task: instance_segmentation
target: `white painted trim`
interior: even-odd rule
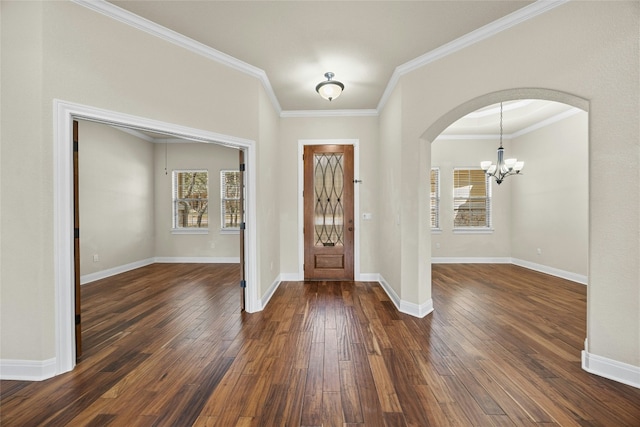
[[[355,109],[351,110],[289,110],[280,112],[280,117],[285,118],[309,118],[332,117],[375,117],[379,115],[378,110],[372,109]]]
[[[570,0],[539,0],[508,15],[462,36],[402,65],[396,67],[388,84],[378,104],[377,108],[377,112],[381,112],[398,82],[401,76],[452,54],[456,52],[508,29],[568,2]]]
[[[155,257],[154,260],[155,263],[239,263],[241,258],[237,257]]]
[[[558,277],[578,283],[585,285],[589,284],[588,283],[588,276],[575,273],[551,267],[515,258],[513,258],[511,262],[516,265],[532,270]]]
[[[304,279],[300,279],[299,274],[299,273],[295,272],[297,273],[281,273],[279,276],[281,281],[299,281]]]
[[[56,370],[57,364],[55,358],[40,361],[26,360],[0,359],[0,380],[39,381],[49,379],[57,374]]]
[[[359,277],[356,279],[357,281],[370,282],[378,282],[379,280],[380,275],[377,273],[360,273]]]
[[[278,288],[280,284],[283,280],[281,275],[279,275],[270,286],[263,296],[261,300],[262,307],[265,308],[268,303],[272,297],[275,292]]]
[[[82,275],[80,280],[82,285],[109,277],[129,271],[137,269],[146,266],[150,265],[156,262],[154,258],[150,258],[141,260],[115,267],[88,274]]]
[[[513,260],[509,257],[432,257],[431,262],[433,264],[468,264],[466,263],[475,264],[511,264]]]
[[[640,389],[640,367],[620,362],[590,353],[586,350],[582,350],[582,369],[590,373],[624,384]]]
[[[377,282],[379,283],[390,299],[394,304],[398,310],[400,309],[401,301],[398,295],[392,287],[381,274],[378,274]]]
[[[359,139],[300,139],[298,142],[298,155],[297,159],[298,169],[298,257],[299,261],[298,270],[298,280],[304,280],[304,203],[303,195],[304,187],[304,164],[302,160],[305,145],[354,145],[354,179],[359,179],[360,164],[359,159]],[[354,236],[354,278],[359,281],[360,271],[360,191],[359,185],[354,184],[354,225],[355,229]]]
[[[406,314],[419,318],[422,318],[434,311],[432,298],[421,304],[417,304],[402,300],[382,275],[378,274],[378,282],[399,311]]]
[[[420,305],[402,300],[399,309],[400,312],[413,316],[413,317],[422,318],[434,311],[433,303],[433,299],[429,299]]]
[[[247,313],[261,310],[261,302],[257,294],[260,286],[257,265],[257,235],[256,156],[255,142],[247,139],[190,128],[178,125],[72,103],[55,99],[53,105],[53,181],[54,259],[55,331],[56,375],[72,370],[75,365],[75,347],[74,282],[72,225],[73,221],[72,140],[73,119],[80,119],[167,134],[176,137],[207,143],[213,143],[244,150],[247,167],[246,173],[246,217],[245,250],[247,287],[245,291]]]
[[[511,139],[516,138],[543,128],[549,126],[562,120],[566,119],[584,111],[574,106],[573,108],[553,116],[513,133],[509,136]]]
[[[511,134],[503,135],[503,140],[510,140],[543,128],[575,115],[576,114],[585,111],[578,108],[574,107],[570,109],[533,124],[525,128]],[[500,136],[499,134],[450,134],[444,135],[440,134],[434,141],[447,140],[499,140]]]
[[[527,261],[509,257],[432,257],[431,264],[512,264],[553,276],[568,280],[585,285],[588,285],[588,277],[583,275]]]

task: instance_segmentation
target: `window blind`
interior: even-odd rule
[[[485,172],[481,169],[461,169],[456,168],[454,171],[454,192],[453,196],[454,206],[454,228],[489,228],[491,225],[491,192],[490,182]]]

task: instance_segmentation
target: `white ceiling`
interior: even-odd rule
[[[462,39],[506,20],[520,21],[513,17],[534,7],[533,1],[490,0],[402,1],[270,1],[112,0],[107,2],[204,45],[209,48],[263,71],[280,108],[286,112],[320,112],[330,110],[349,110],[376,111],[395,72]],[[567,113],[569,106],[544,101],[524,100],[504,104],[504,134],[512,135],[553,117]],[[499,105],[487,107],[461,119],[443,132],[443,136],[499,135]],[[335,73],[335,79],[345,83],[345,92],[332,102],[322,99],[315,91],[316,84],[325,79],[323,75],[327,70]],[[86,4],[86,0],[75,0]]]

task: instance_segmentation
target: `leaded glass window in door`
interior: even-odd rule
[[[342,153],[315,153],[314,158],[314,181],[315,203],[314,216],[315,246],[340,246],[344,245],[344,162]]]

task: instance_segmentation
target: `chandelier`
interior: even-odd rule
[[[496,164],[494,164],[490,161],[481,161],[481,167],[489,177],[494,177],[499,186],[506,177],[520,173],[524,166],[524,161],[519,161],[515,158],[509,158],[504,161],[504,150],[502,141],[503,139],[503,104],[501,101],[500,106],[500,145],[497,151],[497,155],[498,159]]]
[[[330,101],[337,98],[341,94],[344,89],[344,85],[338,81],[332,80],[334,73],[328,72],[323,75],[328,79],[320,83],[316,86],[316,90],[320,95],[322,97]]]

